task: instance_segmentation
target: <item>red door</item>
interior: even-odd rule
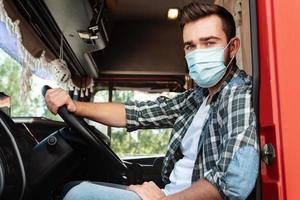
[[[263,200],[296,200],[300,199],[300,106],[300,0],[257,0],[258,28],[259,45],[260,83],[260,111],[259,116],[261,143],[262,148],[267,143],[272,144],[275,149],[276,157],[274,161],[271,165],[267,165],[262,161],[262,194]]]

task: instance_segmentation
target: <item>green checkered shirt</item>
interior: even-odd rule
[[[256,132],[256,121],[251,99],[251,91],[252,87],[251,78],[244,71],[240,70],[235,65],[229,77],[221,86],[212,98],[208,116],[202,130],[199,141],[198,148],[198,156],[195,162],[192,178],[192,182],[204,178],[216,186],[223,196],[226,189],[226,184],[224,180],[224,175],[226,174],[226,170],[236,151],[243,146],[252,146],[259,152],[258,138]],[[169,128],[173,128],[169,142],[166,156],[163,163],[162,174],[163,182],[169,183],[169,176],[174,167],[175,162],[182,158],[180,146],[183,138],[194,117],[203,101],[208,94],[208,89],[198,88],[184,92],[171,99],[166,97],[159,97],[154,101],[136,102],[129,102],[125,104],[127,120],[127,130],[132,131],[138,129]]]

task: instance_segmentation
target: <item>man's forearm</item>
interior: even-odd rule
[[[202,179],[192,184],[192,186],[182,191],[166,197],[162,199],[165,200],[222,200],[222,199],[218,191],[211,183],[204,179]]]
[[[116,127],[125,127],[126,125],[126,115],[125,108],[124,104],[118,103],[93,103],[79,102],[75,102],[76,107],[76,111],[75,114],[79,116],[85,117],[92,120],[111,126]]]

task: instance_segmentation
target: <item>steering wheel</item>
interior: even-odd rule
[[[127,167],[123,162],[111,149],[104,141],[96,135],[100,133],[95,133],[83,119],[79,117],[68,111],[66,105],[64,105],[58,109],[58,113],[60,117],[64,120],[67,125],[80,134],[85,141],[95,150],[100,153],[103,154],[112,161],[115,165],[115,166],[126,171]],[[46,85],[42,87],[42,93],[44,97],[48,89],[52,88]]]

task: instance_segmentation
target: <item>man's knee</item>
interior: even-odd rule
[[[83,182],[79,184],[70,189],[65,196],[63,200],[85,200],[87,199],[92,200],[96,200],[97,195],[90,191],[91,188],[90,187],[92,184],[85,182]],[[95,197],[92,196],[95,195]]]
[[[112,187],[100,185],[95,184],[87,182],[83,182],[69,190],[69,192],[65,195],[64,200],[113,200],[117,199],[128,200],[140,200],[139,196],[135,193],[134,192],[119,188]]]

